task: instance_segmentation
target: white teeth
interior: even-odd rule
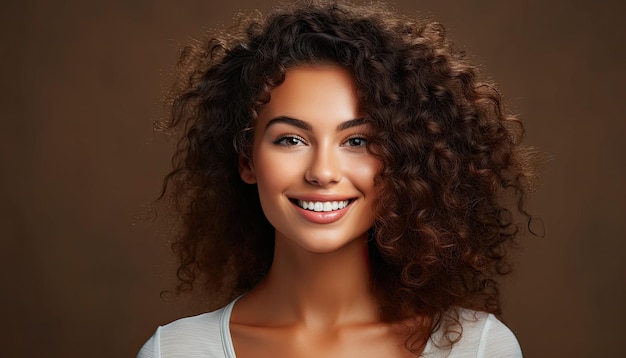
[[[306,210],[318,212],[326,212],[333,211],[345,208],[349,204],[349,200],[341,201],[315,202],[298,200],[297,202],[299,206]]]

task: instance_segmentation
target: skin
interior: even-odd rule
[[[353,78],[346,70],[332,66],[297,67],[287,71],[285,82],[271,91],[271,100],[260,112],[255,129],[251,159],[240,158],[239,168],[242,179],[247,183],[257,185],[264,213],[276,229],[274,261],[266,279],[235,304],[231,318],[230,328],[236,355],[240,358],[265,356],[280,357],[414,357],[404,346],[405,337],[401,325],[382,322],[371,288],[370,269],[367,252],[366,233],[373,223],[372,203],[376,195],[374,179],[381,169],[381,163],[368,152],[365,145],[369,128],[363,122]],[[336,212],[314,212],[300,208],[297,199],[308,201],[349,201],[348,207]]]

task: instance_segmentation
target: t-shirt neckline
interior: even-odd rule
[[[223,349],[225,354],[225,358],[236,358],[230,330],[230,319],[235,303],[245,295],[241,295],[233,300],[228,305],[224,307],[220,319],[220,332]],[[430,337],[427,342],[422,354],[426,354],[431,351],[432,337]]]
[[[223,349],[226,358],[236,358],[230,330],[230,319],[234,304],[243,296],[239,296],[231,302],[226,306],[224,308],[220,320],[220,332]]]

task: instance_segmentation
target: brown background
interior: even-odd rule
[[[152,133],[151,122],[163,113],[158,99],[171,80],[170,71],[180,47],[212,26],[229,24],[236,9],[268,7],[253,1],[180,1],[112,0],[102,1],[38,1],[4,4],[1,17],[2,74],[0,156],[2,165],[0,207],[1,262],[0,349],[3,357],[132,357],[157,326],[199,309],[187,299],[167,304],[160,302],[159,291],[172,287],[174,271],[165,226],[150,222],[145,205],[157,195],[162,177],[168,169],[171,143]],[[518,268],[505,289],[505,320],[516,333],[527,357],[555,357],[626,356],[623,340],[626,297],[626,238],[625,141],[625,29],[622,18],[626,6],[616,1],[564,1],[506,2],[494,0],[466,1],[395,1],[400,10],[434,17],[446,25],[454,38],[499,84],[514,112],[521,114],[527,125],[526,143],[551,154],[543,184],[531,203],[532,212],[545,220],[547,237],[526,239],[518,260]]]

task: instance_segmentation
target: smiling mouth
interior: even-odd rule
[[[318,201],[306,201],[302,200],[292,199],[291,201],[301,208],[305,210],[317,212],[328,212],[335,211],[343,209],[349,205],[353,200],[353,199],[341,201],[326,201],[322,202]]]

